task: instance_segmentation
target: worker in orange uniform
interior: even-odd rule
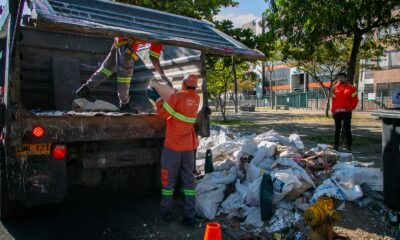
[[[130,97],[129,95],[130,85],[134,67],[134,63],[139,59],[137,52],[140,46],[148,43],[120,37],[115,37],[114,42],[108,55],[98,70],[91,76],[89,80],[78,89],[76,93],[79,97],[87,99],[88,101],[95,102],[96,98],[92,95],[92,91],[103,82],[107,80],[115,71],[117,75],[117,88],[120,105],[120,112],[131,112],[132,110],[129,103]],[[151,43],[150,46],[149,53],[150,59],[154,67],[160,75],[162,79],[172,86],[172,84],[165,75],[161,67],[159,60],[163,46],[162,44]]]
[[[338,151],[339,144],[340,134],[342,127],[342,121],[346,138],[347,144],[347,150],[351,152],[352,143],[351,124],[352,112],[356,107],[358,102],[357,89],[347,81],[347,76],[345,73],[341,73],[338,75],[339,83],[334,87],[332,97],[332,111],[333,117],[335,121],[335,132],[334,149]]]
[[[156,101],[157,112],[160,117],[166,119],[167,123],[166,134],[164,145],[161,156],[161,170],[162,192],[162,199],[160,208],[164,221],[172,221],[173,217],[171,211],[173,200],[174,189],[176,177],[180,174],[183,190],[185,197],[185,217],[182,223],[188,226],[193,226],[195,223],[195,202],[196,204],[195,180],[193,172],[195,161],[195,150],[198,145],[198,141],[194,127],[198,111],[200,98],[195,91],[197,86],[198,80],[195,75],[190,75],[182,81],[182,90],[175,92],[167,102],[160,98],[156,99],[159,96],[148,96]]]

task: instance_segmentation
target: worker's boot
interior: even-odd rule
[[[171,222],[173,220],[173,216],[171,212],[169,211],[163,214],[163,220],[167,222]]]
[[[196,222],[195,218],[185,217],[184,218],[182,221],[182,224],[189,227],[194,227],[196,223]]]
[[[131,107],[129,103],[125,104],[121,104],[120,108],[120,112],[126,113],[130,113],[137,114],[140,112],[136,109]]]
[[[91,102],[95,102],[96,100],[96,99],[91,93],[91,91],[87,85],[82,85],[76,92],[76,93],[80,98],[84,98],[89,101]]]

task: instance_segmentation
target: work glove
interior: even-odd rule
[[[147,94],[148,98],[152,99],[153,101],[157,101],[160,97],[160,96],[157,91],[153,88],[145,90],[147,91]]]

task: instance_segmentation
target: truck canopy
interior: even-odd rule
[[[35,22],[37,27],[41,28],[63,30],[71,32],[84,33],[94,33],[106,37],[112,37],[117,36],[128,37],[143,41],[161,43],[169,45],[191,48],[200,50],[206,53],[233,56],[251,60],[260,60],[264,59],[264,55],[260,52],[249,48],[229,36],[214,28],[211,23],[177,15],[145,8],[141,7],[101,0],[31,0],[32,17]]]

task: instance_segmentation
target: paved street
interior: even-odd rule
[[[175,219],[174,223],[166,223],[160,220],[158,209],[159,199],[157,195],[152,197],[133,199],[98,200],[88,197],[81,200],[67,200],[60,204],[40,207],[31,209],[26,215],[15,220],[3,221],[0,227],[0,239],[5,240],[13,239],[20,240],[56,240],[79,239],[93,240],[102,239],[128,240],[135,239],[201,239],[203,236],[203,226],[198,226],[193,229],[187,228],[179,224],[179,219]],[[177,211],[176,217],[184,216],[182,211]]]

